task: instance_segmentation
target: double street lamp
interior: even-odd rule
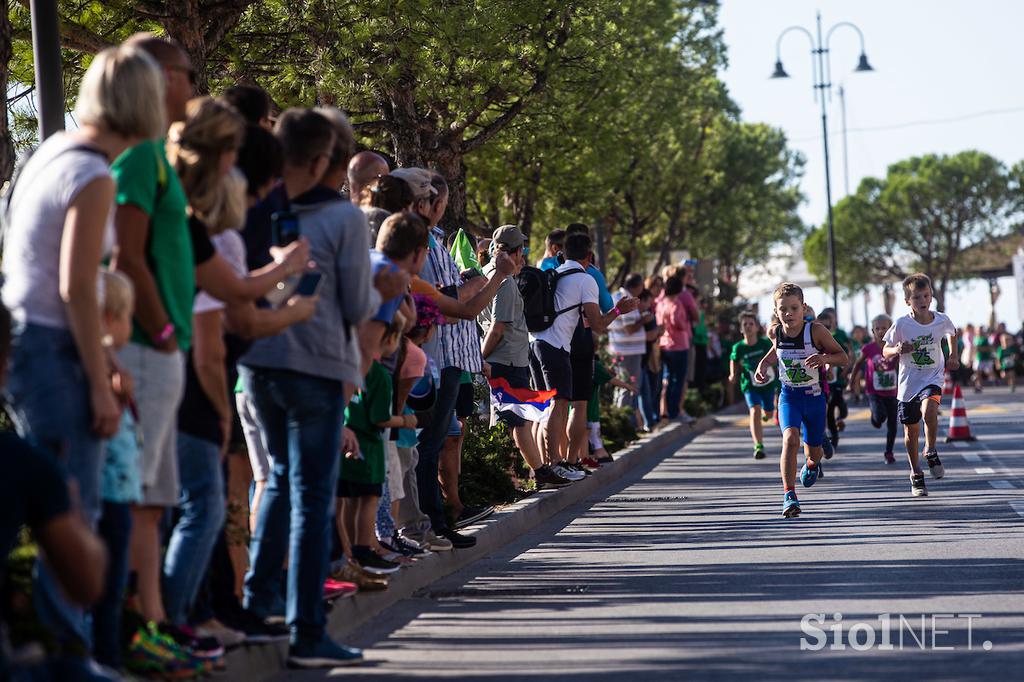
[[[836,314],[838,327],[838,293],[832,205],[827,116],[827,102],[830,98],[832,85],[831,78],[830,41],[834,32],[841,27],[849,27],[856,31],[860,40],[861,54],[854,72],[868,72],[873,70],[867,59],[864,49],[864,39],[861,30],[851,22],[841,22],[832,26],[825,35],[823,41],[821,15],[819,11],[816,17],[816,36],[802,26],[793,26],[782,31],[777,40],[777,58],[774,72],[770,78],[789,78],[788,73],[784,70],[781,60],[781,44],[784,37],[792,31],[803,32],[811,42],[812,72],[814,82],[815,100],[820,100],[823,137],[827,210],[828,246],[833,304]]]

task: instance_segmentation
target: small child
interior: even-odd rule
[[[730,371],[729,382],[733,384],[737,382],[749,408],[749,426],[754,445],[754,459],[763,459],[765,455],[763,441],[764,422],[773,417],[775,406],[775,397],[779,383],[772,368],[768,368],[767,383],[760,383],[754,377],[759,363],[772,348],[771,341],[760,335],[760,324],[754,312],[747,311],[740,314],[740,325],[743,338],[732,347],[730,358]]]
[[[846,367],[831,365],[826,370],[827,382],[827,427],[833,452],[837,449],[840,438],[839,433],[845,429],[845,420],[848,416],[848,407],[845,400],[844,394],[847,383]],[[817,320],[827,328],[850,358],[852,351],[847,334],[837,326],[835,312],[832,308],[827,308],[818,315]]]
[[[905,429],[905,442],[911,469],[912,495],[926,496],[927,492],[919,462],[919,438],[923,403],[927,462],[934,479],[943,478],[944,470],[935,447],[937,432],[937,415],[942,392],[945,364],[954,372],[960,365],[954,351],[946,361],[940,345],[944,336],[950,349],[956,349],[956,328],[945,313],[931,311],[932,295],[931,281],[925,274],[917,273],[906,278],[903,283],[905,301],[911,309],[910,314],[900,317],[884,336],[883,357],[890,359],[899,357],[900,365],[897,397],[899,418]]]
[[[878,430],[884,422],[887,426],[886,447],[883,457],[886,463],[891,464],[895,463],[894,446],[898,426],[897,417],[897,390],[898,364],[895,359],[883,357],[882,352],[885,334],[892,325],[892,320],[888,315],[882,314],[875,317],[871,323],[873,340],[862,347],[860,356],[855,363],[852,372],[852,380],[855,384],[863,372],[864,388],[869,404],[872,425]]]
[[[1016,338],[1011,334],[1005,331],[1000,334],[1000,344],[996,351],[996,355],[999,368],[1000,376],[1009,387],[1011,393],[1015,393],[1017,365],[1019,356],[1019,350],[1016,342]]]
[[[802,436],[807,460],[799,473],[799,479],[806,488],[812,486],[822,474],[823,444],[825,440],[825,392],[824,369],[826,365],[844,366],[848,360],[846,353],[823,325],[806,319],[809,310],[805,303],[802,289],[797,284],[786,282],[778,286],[773,295],[775,314],[768,334],[773,346],[759,364],[755,372],[755,381],[766,383],[768,367],[776,363],[780,365],[779,377],[782,385],[779,407],[780,426],[784,432],[780,466],[784,488],[783,516],[789,518],[799,516],[801,509],[795,490],[797,455]]]
[[[995,361],[993,351],[993,345],[987,330],[983,327],[979,327],[978,334],[975,338],[973,344],[975,354],[974,391],[981,394],[986,377],[992,383],[995,379]]]
[[[378,506],[386,479],[384,441],[384,430],[391,428],[415,428],[416,416],[407,414],[393,415],[392,379],[387,370],[375,358],[365,379],[365,387],[354,395],[345,412],[345,426],[355,433],[359,446],[358,452],[345,453],[341,466],[337,493],[341,501],[338,511],[341,540],[346,557],[367,572],[384,576],[398,570],[399,564],[383,559],[378,552],[384,552],[377,540],[375,531]],[[397,350],[405,320],[400,313],[396,313],[382,340],[381,354],[390,355]]]
[[[614,376],[604,367],[600,359],[595,359],[594,380],[594,385],[592,393],[587,405],[588,446],[591,452],[587,457],[581,460],[585,467],[595,469],[612,463],[613,459],[604,446],[601,435],[600,418],[600,389],[606,383],[634,395],[639,391],[637,387]]]
[[[115,669],[122,669],[121,616],[124,593],[128,582],[129,546],[132,524],[131,506],[142,499],[142,484],[139,463],[141,440],[129,377],[116,370],[111,377],[112,387],[124,408],[118,433],[107,443],[102,474],[102,511],[97,530],[107,547],[109,562],[103,596],[93,611],[94,654],[99,662]],[[101,305],[104,347],[111,353],[124,347],[131,337],[134,305],[134,290],[131,281],[119,273],[103,270],[99,279],[99,300]]]

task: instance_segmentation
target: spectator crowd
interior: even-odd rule
[[[34,618],[47,634],[45,655],[2,632],[0,676],[18,679],[115,679],[121,674],[185,680],[222,667],[226,648],[287,638],[290,666],[329,667],[361,662],[363,652],[332,640],[325,631],[330,600],[362,590],[385,590],[390,576],[428,553],[473,547],[474,536],[461,531],[494,511],[460,500],[460,451],[477,406],[474,386],[487,380],[493,420],[506,424],[537,488],[569,487],[612,459],[601,440],[599,391],[607,383],[642,431],[673,420],[694,420],[684,409],[688,385],[703,387],[722,376],[722,347],[694,281],[693,263],[666,267],[659,277],[629,274],[612,293],[597,263],[588,227],[577,223],[547,235],[543,257],[531,266],[527,236],[515,225],[499,226],[484,240],[440,227],[450,192],[444,176],[424,168],[392,168],[383,154],[357,149],[351,124],[335,108],[273,110],[268,94],[253,85],[237,85],[214,97],[194,97],[195,73],[185,50],[165,39],[143,33],[96,55],[81,84],[75,111],[77,129],[48,137],[21,165],[4,198],[0,378],[16,433],[0,432],[0,457],[9,473],[0,484],[3,555],[30,535],[38,550],[29,603],[5,603],[3,622]],[[250,537],[246,547],[227,538],[232,522]]]

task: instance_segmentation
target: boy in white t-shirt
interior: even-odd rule
[[[923,403],[927,463],[932,474],[936,479],[943,478],[944,471],[936,450],[937,418],[946,363],[953,372],[960,366],[954,351],[946,361],[940,344],[944,336],[950,349],[956,349],[956,328],[945,314],[931,311],[932,295],[931,281],[925,274],[917,273],[906,278],[902,284],[906,302],[911,309],[910,314],[899,318],[885,334],[883,355],[886,359],[899,357],[900,365],[897,396],[899,420],[905,427],[905,442],[911,467],[912,495],[927,496],[924,475],[919,465],[919,437]]]

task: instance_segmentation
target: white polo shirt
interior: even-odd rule
[[[582,272],[563,276],[557,283],[555,294],[555,308],[560,311],[569,308],[573,308],[557,316],[549,329],[532,334],[536,340],[545,342],[552,346],[566,351],[570,351],[572,337],[582,314],[582,304],[589,303],[598,304],[599,296],[598,286],[594,278],[587,274],[583,265],[575,261],[568,260],[556,269],[560,273],[578,269]]]

